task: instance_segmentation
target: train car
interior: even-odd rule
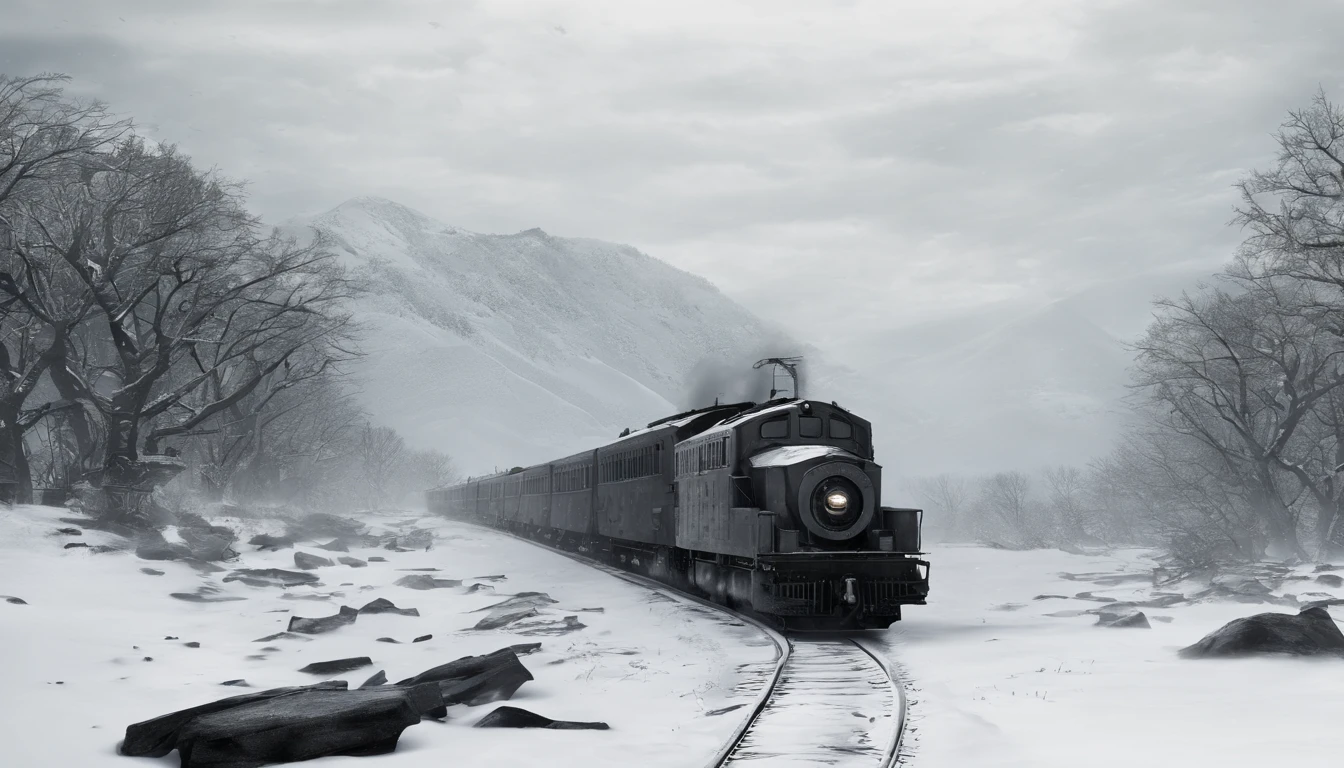
[[[870,423],[836,404],[786,397],[762,403],[717,404],[663,419],[597,448],[562,459],[430,491],[426,498],[432,512],[494,526],[634,571],[760,617],[785,629],[820,630],[885,627],[900,619],[903,605],[926,603],[929,563],[920,556],[921,510],[881,506],[881,466],[875,462]]]

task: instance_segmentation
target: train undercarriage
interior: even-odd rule
[[[509,532],[548,546],[634,573],[751,616],[778,629],[793,631],[825,631],[882,629],[901,619],[901,606],[926,604],[929,562],[910,557],[893,560],[890,552],[798,552],[761,555],[754,559],[692,551],[604,537],[593,537],[557,529],[505,523],[500,527]]]

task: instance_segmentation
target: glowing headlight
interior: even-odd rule
[[[849,499],[846,493],[838,492],[833,492],[826,496],[825,503],[828,512],[832,514],[842,514],[847,510],[849,503]]]

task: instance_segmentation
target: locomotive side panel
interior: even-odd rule
[[[768,523],[760,518],[760,510],[754,507],[735,507],[735,492],[733,480],[735,442],[730,431],[711,438],[687,440],[677,446],[675,459],[677,498],[676,529],[676,546],[684,549],[716,554],[753,557],[769,545],[770,531]]]
[[[553,468],[551,502],[551,526],[556,529],[575,534],[588,535],[593,529],[592,512],[593,506],[594,452],[589,452],[587,456],[576,460],[572,457],[557,463]]]
[[[513,522],[534,528],[546,527],[550,525],[551,487],[551,465],[541,465],[529,469],[515,477],[519,488],[518,511]]]

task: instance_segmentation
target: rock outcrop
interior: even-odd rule
[[[1178,653],[1184,658],[1236,657],[1265,654],[1311,655],[1333,655],[1344,656],[1344,635],[1323,605],[1306,609],[1296,614],[1264,613],[1234,620]]]

